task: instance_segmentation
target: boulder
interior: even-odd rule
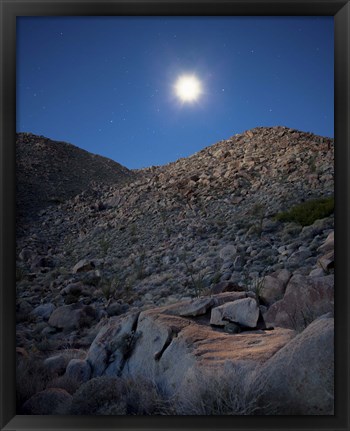
[[[317,263],[326,273],[329,272],[334,269],[334,250],[330,250],[330,251],[318,259]]]
[[[325,275],[325,271],[321,268],[314,268],[314,269],[310,271],[309,276],[314,277],[321,277]]]
[[[67,365],[67,360],[64,355],[59,354],[45,359],[44,361],[44,365],[45,367],[50,373],[59,375],[64,373]]]
[[[34,252],[31,249],[27,248],[23,248],[19,254],[19,259],[25,262],[27,262],[34,258],[35,256]]]
[[[326,254],[327,253],[334,249],[334,230],[332,230],[328,235],[324,243],[318,248],[318,252]]]
[[[122,304],[118,302],[112,302],[107,306],[106,311],[109,317],[110,316],[117,316],[124,313],[128,310],[129,307],[128,304]]]
[[[71,401],[72,397],[66,390],[59,388],[50,388],[42,391],[34,395],[28,400],[24,403],[21,409],[21,414],[26,415],[54,415],[60,413],[60,409],[63,405],[67,405]]]
[[[44,320],[48,320],[50,317],[55,308],[54,304],[50,303],[45,303],[47,304],[42,304],[38,306],[32,310],[31,315],[38,317],[40,317]]]
[[[56,308],[54,312],[51,315],[48,322],[50,326],[66,331],[70,331],[84,326],[88,326],[97,316],[95,308],[93,306],[87,305],[85,306],[81,304],[72,304],[70,305],[66,305]]]
[[[55,265],[54,261],[51,257],[47,256],[37,256],[33,261],[31,265],[30,270],[35,272],[36,269],[41,268],[53,268]]]
[[[290,257],[287,260],[288,266],[291,268],[298,268],[303,266],[306,260],[312,256],[312,254],[311,250],[306,249],[308,250],[298,250],[292,253]]]
[[[164,314],[175,315],[185,317],[195,317],[207,314],[211,309],[211,308],[216,307],[225,303],[234,301],[240,299],[255,295],[250,292],[223,292],[223,293],[212,295],[209,297],[196,298],[188,300],[181,301],[158,309],[160,313]]]
[[[202,298],[196,298],[188,301],[184,301],[167,307],[164,311],[168,314],[172,314],[185,317],[193,317],[206,314],[211,307],[213,306],[214,302],[211,297],[204,297]]]
[[[95,268],[95,265],[93,261],[85,259],[81,259],[73,268],[72,271],[73,273],[77,273],[82,272],[89,271]]]
[[[250,398],[256,398],[259,409],[256,414],[303,415],[334,415],[334,319],[321,317],[308,326],[302,333],[297,336],[275,354],[260,367],[256,369],[255,375],[250,382],[248,391]]]
[[[252,328],[255,328],[257,324],[259,316],[259,309],[256,301],[252,298],[246,298],[226,303],[218,307],[213,308],[211,313],[210,324],[217,326],[225,326],[227,321],[240,324],[240,325]]]
[[[76,295],[80,295],[82,292],[84,288],[84,287],[83,283],[79,282],[74,282],[76,283],[69,283],[66,287],[61,290],[61,294],[66,295],[64,294]]]
[[[330,275],[323,277],[316,277],[306,276],[299,274],[294,274],[287,286],[285,294],[283,298],[272,305],[264,316],[266,324],[270,324],[277,326],[299,330],[304,328],[318,317],[328,312],[333,312],[334,306],[334,275]]]
[[[100,376],[107,372],[113,375],[113,371],[117,375],[125,362],[124,357],[128,352],[138,319],[139,313],[133,313],[126,316],[115,317],[111,318],[105,326],[103,326],[89,348],[86,359],[90,366],[92,371],[92,377]]]
[[[271,274],[270,275],[276,278],[282,282],[285,287],[286,287],[292,275],[291,272],[284,268],[282,269],[277,271]]]
[[[270,306],[275,302],[283,298],[284,293],[286,288],[286,284],[281,279],[273,277],[274,276],[268,275],[264,277],[262,287],[259,293],[259,297],[266,305]]]
[[[233,302],[240,299],[248,298],[254,298],[256,297],[254,293],[255,292],[247,291],[238,292],[232,291],[234,292],[224,292],[220,294],[214,295],[212,295],[213,302],[213,306],[217,307],[229,302]]]
[[[232,260],[237,254],[237,249],[234,245],[230,244],[222,248],[219,253],[220,258],[225,261]]]
[[[68,364],[66,369],[66,373],[65,374],[68,378],[80,383],[83,383],[89,380],[91,375],[91,368],[89,364],[86,360],[78,359],[72,359]]]

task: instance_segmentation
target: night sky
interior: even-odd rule
[[[28,132],[71,143],[88,151],[108,157],[131,169],[163,164],[188,156],[213,143],[254,127],[280,125],[331,137],[334,133],[333,17],[165,17],[17,17],[17,131]],[[191,101],[184,101],[176,94],[175,85],[179,77],[194,76],[200,89],[198,97]]]

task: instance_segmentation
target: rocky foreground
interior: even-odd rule
[[[262,414],[330,415],[334,413],[333,400],[334,217],[331,210],[322,208],[332,200],[334,181],[334,147],[331,139],[282,127],[254,129],[211,146],[188,158],[163,166],[130,172],[116,163],[113,180],[107,183],[103,157],[96,172],[89,171],[89,159],[81,158],[78,148],[75,162],[78,194],[67,193],[61,179],[71,177],[56,156],[54,170],[50,164],[50,153],[62,151],[57,143],[28,134],[19,136],[18,160],[31,182],[16,197],[21,216],[17,220],[17,301],[18,410],[27,414]],[[58,180],[61,199],[32,206],[27,214],[28,196],[40,195],[41,170],[45,171],[46,189],[54,191]],[[39,141],[47,165],[44,169],[39,153],[35,152],[40,169],[28,164]],[[91,172],[90,181],[82,173]]]

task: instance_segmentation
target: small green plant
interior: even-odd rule
[[[107,254],[110,247],[110,243],[106,238],[103,238],[99,241],[99,245],[103,256],[105,257]]]
[[[215,284],[219,283],[222,275],[220,271],[216,271],[213,276],[212,279],[212,283]]]
[[[27,357],[20,357],[17,359],[16,374],[16,393],[17,409],[20,409],[24,402],[30,398],[33,395],[40,391],[44,390],[51,377],[50,373],[48,368],[44,366],[41,355],[37,354],[35,355],[30,355]]]
[[[308,162],[309,167],[311,172],[314,173],[316,172],[316,165],[315,160],[316,162],[316,156],[314,155],[312,156],[311,156]]]
[[[128,279],[125,279],[122,285],[123,285],[124,293],[127,297],[129,297],[132,291],[132,282],[130,278],[126,278]]]
[[[16,267],[16,281],[22,281],[24,279],[25,275],[25,273],[23,269],[18,267]]]
[[[304,202],[297,205],[293,207],[288,211],[277,214],[275,217],[276,220],[284,222],[294,222],[298,223],[303,226],[307,226],[313,224],[316,220],[324,218],[330,216],[334,211],[334,196],[329,196],[331,197],[317,199]]]
[[[135,224],[132,224],[130,228],[130,235],[133,237],[135,237],[137,233],[137,228]]]
[[[261,235],[263,228],[263,221],[265,217],[266,213],[266,206],[260,203],[255,203],[257,204],[254,204],[250,212],[250,213],[253,217],[255,220],[254,227],[253,231],[259,235]]]
[[[145,255],[146,257],[145,251],[142,250],[139,255],[137,259],[135,259],[135,267],[136,279],[142,280],[141,279],[145,278],[146,274],[145,273]]]
[[[121,285],[121,280],[118,275],[113,276],[115,277],[108,278],[103,281],[101,288],[101,290],[104,296],[107,301],[111,298],[114,297],[118,289]]]
[[[187,259],[187,255],[188,254],[184,253],[180,256],[180,261],[182,261],[186,268],[188,276],[189,274],[190,280],[190,284],[193,289],[194,289],[195,295],[196,297],[200,297],[203,293],[205,289],[205,283],[204,281],[205,275],[199,271],[199,272],[196,271],[193,266],[189,264]]]
[[[250,290],[254,292],[256,297],[256,302],[257,300],[258,305],[260,305],[261,297],[262,290],[264,286],[265,277],[261,277],[263,278],[255,278],[252,283],[251,288]]]

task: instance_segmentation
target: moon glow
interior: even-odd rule
[[[202,92],[201,84],[197,77],[193,75],[183,75],[178,78],[175,84],[175,92],[177,97],[183,102],[192,102],[198,99]]]

